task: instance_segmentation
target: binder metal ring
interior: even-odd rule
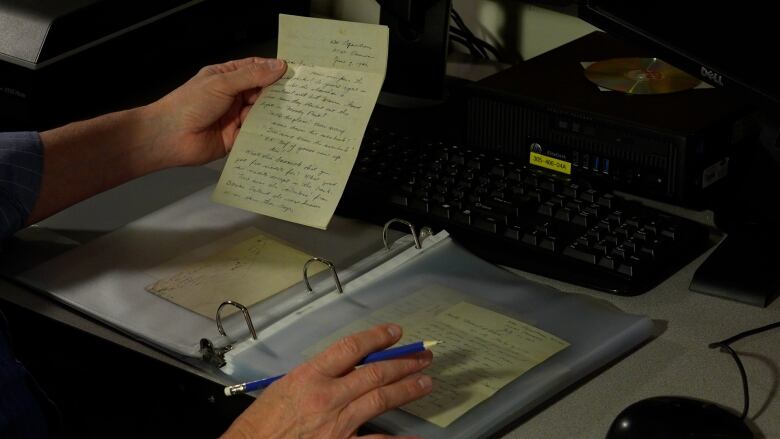
[[[307,273],[308,267],[312,262],[320,262],[326,265],[330,269],[332,274],[339,294],[343,293],[343,289],[334,266],[332,262],[318,257],[313,257],[304,264],[303,272],[303,276],[305,284],[309,292],[313,291],[309,282]]]
[[[227,305],[231,305],[239,309],[243,313],[244,317],[253,339],[257,340],[257,335],[247,308],[241,304],[237,302],[231,300],[227,300],[222,303],[218,308],[216,314],[216,320],[219,333],[223,336],[227,336],[222,324],[221,313],[223,307]]]
[[[401,223],[409,227],[414,243],[416,249],[422,249],[421,242],[427,237],[433,235],[432,231],[428,226],[421,228],[419,236],[414,226],[411,222],[398,218],[394,218],[385,223],[383,229],[382,236],[384,247],[389,250],[390,247],[387,240],[389,227],[392,223],[397,222]]]

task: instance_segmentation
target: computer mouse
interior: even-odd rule
[[[681,396],[658,396],[638,401],[625,408],[614,420],[607,434],[607,439],[704,439],[732,439],[753,438],[753,433],[739,416],[713,403]]]

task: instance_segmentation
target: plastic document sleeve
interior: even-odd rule
[[[377,429],[394,434],[407,434],[430,438],[472,438],[488,436],[560,391],[629,351],[652,335],[653,325],[649,318],[625,313],[606,303],[587,297],[569,294],[524,279],[479,258],[458,245],[444,231],[422,241],[422,249],[411,247],[346,284],[343,294],[322,297],[258,333],[258,339],[239,344],[226,354],[227,366],[222,370],[238,383],[283,373],[306,359],[324,336],[337,332],[348,323],[363,319],[374,311],[403,300],[431,285],[437,285],[464,294],[464,300],[511,317],[567,341],[569,346],[526,372],[444,428],[399,409],[376,418],[371,424]]]

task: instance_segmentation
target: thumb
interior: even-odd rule
[[[277,81],[286,72],[286,64],[283,60],[277,59],[263,59],[262,61],[249,63],[242,66],[233,71],[222,73],[224,80],[219,82],[222,91],[232,96],[236,96],[242,92],[248,90],[267,86]]]

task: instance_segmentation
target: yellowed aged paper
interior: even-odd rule
[[[279,57],[292,57],[284,77],[263,91],[262,96],[247,115],[212,197],[214,201],[277,218],[322,229],[326,228],[342,195],[358,152],[361,141],[381,88],[387,61],[388,32],[384,26],[280,15]]]
[[[160,279],[145,288],[150,292],[213,320],[220,304],[226,300],[233,300],[247,307],[262,301],[302,281],[303,265],[312,257],[255,229],[251,228],[213,244],[195,253],[208,254],[195,261],[188,255],[172,260],[148,273]],[[318,264],[311,267],[310,276],[325,269]],[[237,311],[234,307],[224,309],[223,317]]]
[[[319,19],[281,14],[279,18],[279,28],[277,57],[286,60],[288,64],[316,66],[376,73],[384,77],[387,65],[389,35],[386,28],[352,22]]]
[[[530,325],[468,302],[464,294],[439,285],[432,285],[373,313],[366,319],[352,324],[305,353],[308,357],[337,338],[382,322],[394,322],[403,325],[404,335],[401,344],[422,340],[439,340],[444,342],[434,348],[434,362],[425,372],[433,377],[435,384],[433,394],[404,406],[403,410],[444,428],[478,404],[527,371],[568,346],[567,342]]]

